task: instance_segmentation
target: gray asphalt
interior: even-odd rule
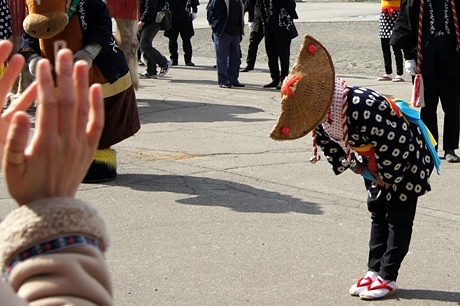
[[[442,176],[432,175],[432,192],[420,198],[410,251],[403,263],[398,280],[400,290],[395,296],[383,301],[365,302],[348,295],[348,288],[366,272],[370,219],[365,204],[366,194],[361,178],[350,172],[335,177],[324,158],[314,166],[308,162],[311,155],[311,140],[309,136],[291,142],[276,142],[267,137],[280,111],[280,91],[263,89],[262,85],[270,81],[265,63],[258,63],[261,68],[239,76],[247,87],[240,89],[219,89],[213,59],[195,54],[196,67],[176,66],[162,79],[142,80],[138,95],[138,104],[143,127],[137,135],[114,146],[118,153],[118,179],[112,183],[81,186],[78,196],[94,203],[105,217],[111,231],[112,244],[106,256],[113,275],[116,305],[402,305],[460,305],[460,219],[459,186],[460,164],[442,163]],[[376,19],[380,3],[357,2],[300,2],[298,8],[301,21]],[[349,84],[370,87],[380,92],[409,99],[411,90],[410,83],[378,82],[375,76],[346,75]],[[2,180],[1,217],[14,208]],[[207,27],[204,17],[206,2],[202,2],[200,14],[194,25]],[[438,116],[442,123],[442,110]]]

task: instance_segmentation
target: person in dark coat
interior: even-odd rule
[[[247,8],[248,0],[245,3],[245,9],[248,13],[248,17],[249,27],[251,31],[249,38],[249,44],[247,54],[246,63],[246,67],[242,68],[239,72],[247,72],[253,70],[255,65],[258,49],[259,43],[263,40],[264,36],[263,28],[261,18],[261,13],[259,7],[257,3],[256,4],[253,11],[248,11]]]
[[[404,52],[406,70],[413,75],[420,74],[423,80],[424,94],[424,106],[421,110],[421,117],[433,135],[437,143],[439,137],[437,117],[437,108],[440,100],[444,114],[443,141],[444,157],[447,162],[456,163],[460,162],[460,158],[455,152],[459,145],[460,91],[460,42],[456,37],[456,26],[453,21],[457,19],[454,15],[452,4],[454,4],[457,12],[460,8],[460,0],[442,0],[437,1],[429,0],[424,1],[423,15],[420,15],[420,0],[402,0],[401,9],[390,40],[390,44],[402,48]],[[419,21],[421,21],[421,44],[417,46]],[[418,49],[420,56],[416,58]]]
[[[239,82],[239,72],[241,61],[241,53],[240,44],[244,30],[244,6],[242,0],[211,0],[207,6],[207,20],[211,27],[216,54],[216,59],[218,78],[218,84],[220,88],[244,87],[246,85]]]
[[[139,76],[142,78],[156,78],[165,76],[171,67],[172,63],[153,46],[153,40],[160,30],[161,24],[156,22],[156,18],[157,12],[163,8],[165,4],[165,0],[140,0],[140,20],[138,23],[138,29],[140,33],[140,49],[141,49],[146,67],[146,71]],[[157,67],[160,67],[160,72],[157,71]]]
[[[296,4],[295,0],[280,0],[276,1],[270,0],[249,0],[247,11],[253,11],[256,3],[258,3],[262,16],[262,22],[264,27],[265,43],[265,47],[268,58],[268,64],[272,81],[264,86],[264,88],[274,88],[281,89],[282,83],[289,72],[290,52],[291,43],[292,39],[299,36],[293,20],[298,18],[296,11]]]
[[[178,38],[180,34],[182,41],[182,46],[184,54],[184,61],[187,66],[196,66],[192,61],[192,46],[191,39],[195,34],[193,25],[193,21],[197,16],[199,1],[197,0],[168,0],[170,9],[172,14],[172,22],[171,29],[164,32],[164,35],[169,38],[169,47],[170,57],[173,66],[178,64]]]

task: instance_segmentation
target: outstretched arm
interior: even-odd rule
[[[6,140],[5,153],[3,160],[3,168],[10,192],[14,199],[21,205],[45,198],[54,197],[73,197],[93,158],[103,126],[103,99],[100,85],[88,86],[88,65],[82,61],[76,63],[74,71],[72,53],[67,49],[58,54],[56,63],[57,81],[57,91],[50,70],[50,64],[48,60],[41,60],[38,65],[37,72],[37,108],[36,129],[31,142],[27,147],[30,125],[27,113],[21,112],[14,114],[11,120],[11,126]]]

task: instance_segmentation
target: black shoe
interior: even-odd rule
[[[262,87],[266,88],[275,88],[279,85],[279,81],[272,81],[272,82],[267,84]]]
[[[186,66],[195,66],[195,64],[193,62],[189,61],[190,62],[186,62]]]
[[[172,66],[177,66],[178,65],[178,61],[172,61]]]
[[[232,87],[241,87],[239,88],[245,87],[245,84],[241,83],[237,82],[239,83],[236,83],[232,84]]]
[[[241,69],[240,72],[248,72],[255,69],[253,68],[255,67],[246,66],[246,67]]]
[[[280,90],[282,87],[282,82],[279,82],[279,83],[276,87],[277,90]]]
[[[219,87],[222,88],[223,88],[227,89],[232,88],[232,85],[226,84],[220,84]]]
[[[444,157],[447,162],[452,163],[456,163],[460,162],[460,157],[457,155],[456,155],[454,150],[445,150],[445,155]]]

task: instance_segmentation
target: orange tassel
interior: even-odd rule
[[[413,89],[412,94],[412,102],[415,107],[420,107],[420,108],[425,106],[424,97],[424,91],[423,78],[421,74],[416,74],[414,81]]]

